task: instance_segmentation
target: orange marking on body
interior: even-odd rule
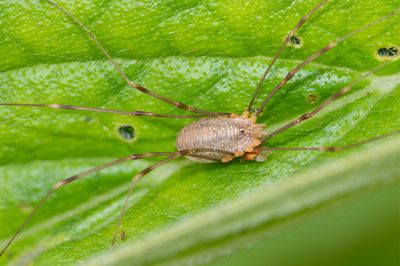
[[[227,155],[223,157],[221,161],[221,162],[225,163],[230,161],[233,160],[233,156],[231,155]]]
[[[254,148],[253,146],[249,146],[245,147],[244,151],[247,152],[251,152],[255,149]]]

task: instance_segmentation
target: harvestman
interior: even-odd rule
[[[178,157],[185,157],[198,162],[228,162],[240,156],[246,160],[255,160],[261,157],[263,153],[281,150],[314,151],[338,151],[350,148],[386,137],[390,135],[399,134],[400,130],[391,133],[341,147],[322,146],[310,147],[267,147],[263,146],[266,141],[284,131],[310,119],[331,103],[351,90],[353,86],[384,66],[382,65],[368,72],[356,81],[344,87],[326,99],[313,110],[302,115],[292,121],[270,133],[265,133],[263,129],[264,125],[256,122],[257,118],[262,114],[264,108],[275,94],[299,71],[308,64],[350,37],[395,15],[397,10],[335,40],[331,42],[313,54],[289,72],[286,76],[267,96],[258,108],[253,109],[254,101],[259,94],[265,80],[274,64],[287,44],[291,41],[297,31],[309,17],[330,0],[322,0],[305,15],[300,20],[287,36],[264,73],[257,86],[245,111],[239,116],[233,113],[213,112],[201,109],[173,100],[149,90],[130,80],[124,71],[97,39],[95,35],[75,16],[52,0],[47,0],[77,24],[89,37],[110,62],[121,77],[131,87],[160,100],[176,107],[194,113],[190,115],[172,115],[141,111],[128,112],[116,110],[56,104],[0,103],[1,106],[43,107],[59,109],[80,110],[109,113],[131,116],[145,116],[177,119],[203,117],[199,120],[188,124],[179,132],[176,141],[177,152],[156,152],[130,155],[93,168],[62,180],[56,183],[30,214],[1,251],[0,256],[2,255],[33,216],[56,190],[80,178],[121,163],[127,161],[160,156],[165,158],[136,174],[132,180],[118,222],[112,241],[114,246],[125,213],[128,206],[129,199],[136,184],[144,175]]]

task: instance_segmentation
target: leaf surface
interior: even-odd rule
[[[395,181],[400,175],[398,167],[400,153],[398,139],[393,138],[380,144],[366,146],[342,153],[296,152],[274,152],[263,163],[234,161],[228,164],[192,164],[180,159],[147,176],[137,187],[123,225],[127,240],[116,249],[108,248],[129,181],[133,175],[157,160],[149,160],[123,164],[76,182],[58,191],[40,211],[1,262],[69,265],[82,261],[94,263],[118,263],[133,261],[156,264],[197,261],[205,257],[210,260],[244,245],[240,230],[248,231],[249,238],[256,238],[271,230],[283,228],[304,215],[325,208],[343,197],[372,187],[377,190]],[[214,111],[241,112],[245,109],[255,85],[286,34],[314,4],[307,1],[292,4],[279,1],[230,2],[186,1],[139,2],[127,1],[58,1],[66,8],[81,19],[118,60],[132,80],[161,94],[194,106]],[[134,118],[78,111],[0,107],[0,142],[0,239],[5,242],[52,185],[59,180],[105,162],[134,153],[157,151],[173,151],[176,133],[189,121],[139,117]],[[0,70],[0,102],[54,103],[109,108],[129,111],[136,110],[180,114],[184,112],[140,93],[127,86],[82,31],[60,12],[45,1],[11,1],[0,5]],[[400,66],[397,60],[355,87],[353,91],[313,119],[274,138],[267,145],[273,147],[332,145],[348,144],[400,129]],[[376,53],[379,48],[400,45],[398,15],[349,39],[304,69],[277,94],[258,121],[271,130],[315,107],[330,95],[379,64]],[[281,80],[289,70],[330,41],[394,10],[399,4],[393,0],[357,4],[352,1],[333,1],[309,20],[298,34],[305,44],[299,49],[288,47],[278,61],[265,85],[265,90],[269,90]],[[119,133],[119,127],[130,124],[135,130],[134,140],[124,139]]]

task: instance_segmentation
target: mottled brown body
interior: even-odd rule
[[[186,156],[190,159],[199,162],[216,162],[214,161],[226,162],[231,160],[235,157],[239,157],[244,156],[245,159],[252,160],[258,154],[256,147],[261,144],[261,139],[263,135],[262,130],[263,124],[256,124],[256,120],[254,116],[250,117],[247,111],[242,116],[238,117],[234,115],[232,117],[214,118],[203,119],[192,123],[184,127],[179,133],[176,140],[176,146],[178,151],[192,149],[216,149],[234,154],[234,156],[228,156],[224,153],[216,151],[211,151],[197,152],[196,157],[192,156]]]

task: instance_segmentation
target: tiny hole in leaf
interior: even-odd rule
[[[398,56],[399,49],[397,47],[393,46],[391,47],[383,47],[378,49],[377,51],[377,55],[379,60],[390,60]]]
[[[303,46],[303,42],[301,38],[297,35],[292,35],[294,36],[291,36],[289,40],[288,45],[289,46],[296,48],[301,48]]]
[[[124,126],[120,126],[118,130],[119,134],[125,139],[128,140],[132,140],[135,136],[135,129],[130,125],[122,125]]]

